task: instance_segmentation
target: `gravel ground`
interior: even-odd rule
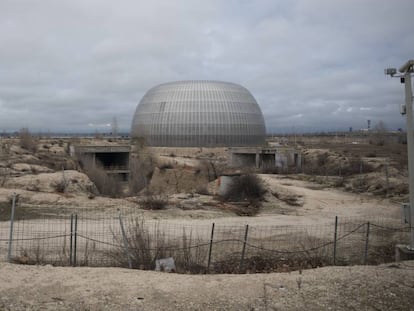
[[[407,261],[397,264],[390,264],[377,266],[327,267],[299,272],[264,274],[236,275],[183,275],[115,268],[93,268],[81,267],[77,268],[44,266],[26,266],[0,263],[0,310],[305,310],[414,310],[414,261]]]

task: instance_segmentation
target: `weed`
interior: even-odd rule
[[[164,196],[160,195],[146,195],[143,200],[140,201],[140,205],[141,205],[143,209],[150,210],[162,210],[166,208],[168,203],[168,201]]]

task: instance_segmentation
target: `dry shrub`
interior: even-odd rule
[[[98,164],[94,165],[92,159],[89,157],[84,157],[80,159],[85,172],[90,179],[95,185],[101,195],[112,197],[119,197],[123,194],[121,182],[116,176],[107,173],[102,166]]]
[[[168,201],[164,196],[160,195],[146,195],[143,200],[140,201],[140,204],[144,210],[162,210],[166,208],[167,207]]]
[[[3,187],[6,183],[10,176],[10,170],[7,168],[0,168],[0,187]]]
[[[130,170],[129,181],[129,192],[133,195],[137,194],[146,187],[148,186],[153,174],[155,166],[155,162],[152,156],[149,154],[140,153],[142,154],[133,154],[130,159],[129,166]]]
[[[38,242],[36,247],[31,249],[22,249],[19,256],[14,257],[13,260],[14,263],[22,264],[35,265],[39,265],[46,264],[44,253],[42,249],[41,250],[40,245]]]
[[[32,265],[42,265],[49,264],[57,266],[64,266],[69,264],[69,255],[67,250],[66,237],[63,239],[62,248],[58,251],[53,253],[48,250],[47,249],[41,239],[35,241],[34,245],[30,247],[24,247],[20,249],[20,254],[12,258],[13,263]]]
[[[206,176],[209,182],[216,180],[218,177],[222,175],[226,168],[226,164],[223,162],[216,161],[210,160],[203,160],[197,168],[196,167],[195,174],[197,174],[201,173],[205,176]]]
[[[104,169],[97,167],[87,171],[87,174],[91,180],[96,186],[101,195],[112,197],[120,197],[122,194],[122,189],[120,180],[115,176],[106,173]]]
[[[135,218],[130,222],[125,231],[132,268],[138,269],[151,270],[155,269],[155,260],[170,257],[174,257],[177,272],[185,273],[189,272],[198,273],[205,271],[204,263],[207,253],[207,249],[200,246],[194,246],[201,244],[201,240],[193,238],[191,232],[188,236],[184,230],[182,237],[173,240],[169,240],[167,235],[160,228],[158,224],[151,225],[147,225],[143,219]],[[108,255],[114,260],[116,264],[127,267],[129,262],[124,247],[124,241],[121,235],[113,233],[114,240],[120,247],[110,251]]]
[[[241,252],[235,252],[224,254],[221,260],[215,261],[212,270],[216,273],[259,273],[282,272],[286,272],[298,270],[309,269],[331,265],[332,263],[332,254],[328,252],[331,248],[322,246],[328,241],[309,236],[306,234],[301,234],[297,236],[286,236],[285,245],[279,245],[273,252],[272,247],[265,247],[251,248],[247,247],[246,254],[241,267]]]
[[[54,181],[56,182],[52,183],[52,187],[54,188],[56,192],[60,193],[64,193],[65,192],[68,185],[68,182],[63,178],[59,181]]]
[[[284,193],[280,193],[275,191],[272,191],[272,195],[276,198],[286,203],[291,206],[303,206],[303,200],[301,200],[302,196],[300,195]]]
[[[228,202],[233,202],[233,210],[237,215],[242,216],[253,216],[257,214],[260,210],[261,206],[261,202],[264,198],[266,191],[265,187],[261,179],[256,175],[252,174],[248,174],[237,177],[235,177],[225,193],[221,197],[222,200]]]
[[[183,233],[181,239],[180,248],[174,253],[177,272],[186,273],[190,272],[193,273],[200,273],[205,272],[206,268],[204,264],[208,252],[208,248],[200,245],[206,243],[198,238],[193,238],[191,230],[188,236],[183,228]]]
[[[233,181],[226,192],[222,197],[223,201],[244,202],[257,203],[263,200],[264,195],[266,191],[265,187],[261,179],[256,175],[252,174],[248,174],[237,177],[234,177]]]
[[[55,189],[56,192],[60,193],[64,193],[69,184],[68,180],[65,178],[64,171],[62,171],[62,177],[59,181],[55,181],[51,186]]]
[[[20,146],[25,149],[29,151],[36,152],[37,150],[37,143],[36,139],[32,136],[28,128],[21,128],[19,132],[19,136]]]

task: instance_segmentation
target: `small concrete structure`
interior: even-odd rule
[[[301,154],[298,150],[292,148],[280,147],[238,147],[229,149],[230,156],[229,165],[231,167],[251,167],[267,169],[268,168],[277,168],[286,169],[289,167],[294,167],[300,170],[302,161]]]
[[[80,161],[84,163],[89,160],[93,167],[99,166],[103,168],[107,174],[115,174],[119,176],[120,180],[127,181],[129,177],[129,161],[131,150],[131,145],[76,145],[70,147],[71,155],[77,156]]]

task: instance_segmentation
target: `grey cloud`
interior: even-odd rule
[[[368,118],[374,121],[383,120],[392,128],[404,127],[404,119],[399,115],[398,105],[403,99],[403,89],[399,82],[383,76],[383,67],[398,66],[413,57],[414,39],[412,15],[414,4],[411,0],[388,1],[384,0],[355,1],[301,0],[282,2],[269,0],[253,1],[236,0],[226,1],[152,1],[148,2],[126,1],[121,2],[68,0],[64,1],[5,1],[0,2],[0,130],[15,130],[25,125],[34,130],[70,130],[74,131],[91,130],[89,124],[108,124],[116,115],[120,127],[125,130],[129,129],[133,113],[140,99],[149,88],[166,81],[192,79],[213,79],[231,81],[242,84],[253,93],[263,110],[269,131],[290,131],[293,125],[297,130],[335,130],[364,127]]]

